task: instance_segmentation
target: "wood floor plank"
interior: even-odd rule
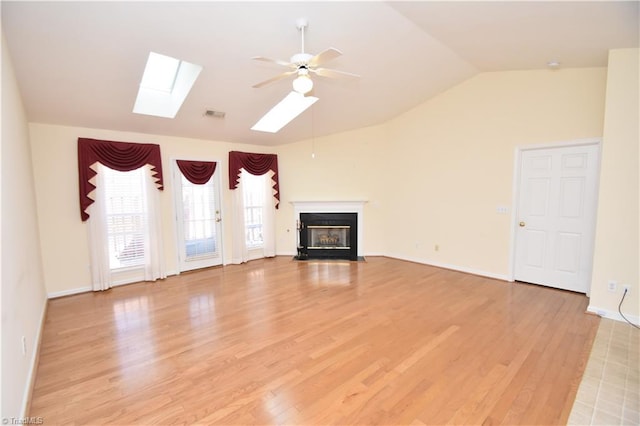
[[[182,274],[156,283],[141,283],[49,301],[30,414],[43,417],[46,424],[469,424],[564,424],[567,420],[600,318],[585,314],[588,299],[583,295],[521,283],[511,283],[383,257],[371,257],[365,262],[297,262],[279,257]]]

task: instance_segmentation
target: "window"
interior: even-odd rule
[[[93,291],[102,291],[117,285],[140,281],[154,281],[165,277],[164,254],[160,205],[160,191],[163,187],[162,180],[162,169],[159,146],[154,144],[141,144],[78,138],[78,163],[81,219],[87,222],[91,278]]]
[[[181,61],[175,58],[151,52],[149,55],[147,63],[140,85],[145,88],[171,93],[174,87]]]
[[[202,69],[200,65],[189,63],[172,57],[150,52],[140,84],[133,110],[134,113],[169,118],[174,118],[185,100]]]
[[[263,245],[263,220],[264,198],[265,189],[264,188],[264,182],[267,175],[255,176],[243,170],[242,181],[245,215],[246,244],[249,249],[256,248],[261,248]]]
[[[109,252],[109,265],[111,270],[130,267],[144,266],[144,234],[146,225],[145,202],[145,191],[144,168],[126,172],[117,171],[106,167],[102,167],[104,188],[105,213],[107,228],[107,237]]]

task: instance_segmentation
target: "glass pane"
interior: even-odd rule
[[[211,179],[205,185],[197,185],[190,182],[182,175],[182,183],[183,227],[186,259],[207,256],[213,256],[217,255],[216,217],[215,196],[213,180]]]
[[[142,168],[128,172],[122,172],[103,167],[105,188],[104,188],[110,264],[110,269],[139,266],[144,265],[144,240],[143,233],[145,225],[144,202],[144,169]]]
[[[241,187],[243,188],[243,194],[245,206],[245,217],[246,243],[248,247],[253,248],[261,247],[263,244],[263,216],[264,196],[265,190],[264,188],[266,175],[260,176],[255,176],[243,171]]]
[[[309,248],[336,249],[350,249],[350,226],[308,226],[309,244]]]
[[[170,92],[173,90],[180,63],[178,59],[152,52],[150,52],[140,85],[147,88],[161,91]]]

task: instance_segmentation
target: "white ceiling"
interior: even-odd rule
[[[483,71],[545,68],[548,61],[559,60],[563,67],[605,67],[609,48],[639,47],[639,1],[563,2],[249,2],[18,2],[2,1],[2,30],[10,50],[29,121],[83,127],[100,128],[265,145],[276,145],[380,123]],[[321,100],[275,135],[251,131],[250,127],[292,89],[290,78],[256,90],[251,86],[283,71],[279,66],[250,60],[254,55],[287,60],[301,49],[296,20],[307,17],[306,51],[313,54],[333,46],[344,54],[324,66],[362,75],[358,80],[315,79],[314,95]],[[131,113],[149,50],[171,56],[205,67],[175,119],[158,118]],[[227,112],[224,119],[203,116],[206,108]]]

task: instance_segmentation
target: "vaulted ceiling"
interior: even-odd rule
[[[276,145],[381,123],[480,72],[546,68],[549,61],[561,61],[561,68],[606,66],[608,49],[639,46],[639,3],[635,1],[569,2],[418,2],[20,2],[2,1],[2,29],[12,58],[29,120],[35,122],[139,132],[264,145]],[[308,19],[305,51],[314,54],[333,46],[344,53],[324,66],[361,75],[359,79],[330,79],[314,77],[317,103],[275,135],[249,129],[267,111],[291,91],[291,79],[284,79],[259,89],[251,86],[284,71],[277,65],[250,60],[254,55],[286,60],[300,51],[300,35],[295,22],[300,18]],[[205,67],[174,120],[131,113],[149,51],[172,56]],[[203,115],[207,108],[227,113],[223,119]]]

